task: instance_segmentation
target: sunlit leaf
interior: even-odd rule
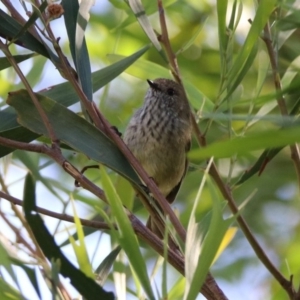
[[[69,236],[69,238],[76,256],[80,269],[85,275],[93,279],[94,275],[89,260],[85,243],[84,238],[84,234],[80,220],[77,214],[76,210],[73,199],[72,201],[72,205],[75,224],[76,229],[78,236],[78,245],[75,240],[72,236]]]
[[[139,0],[127,0],[140,25],[145,32],[149,39],[157,50],[165,60],[166,61],[167,61],[166,57],[161,46],[155,33],[147,16],[145,10],[141,1]]]

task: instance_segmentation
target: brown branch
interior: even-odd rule
[[[268,21],[264,28],[264,33],[262,39],[266,46],[270,61],[273,79],[274,85],[277,93],[276,100],[282,116],[287,116],[288,112],[285,100],[282,91],[281,81],[280,76],[278,70],[278,58],[277,53],[273,46],[272,41],[270,25]],[[280,284],[286,291],[291,299],[299,299],[299,297],[295,298],[296,294],[292,283],[292,279],[288,280],[273,266],[269,264],[269,261],[264,258],[265,264],[268,263],[268,269]],[[300,157],[298,145],[294,144],[295,145],[290,145],[291,157],[294,163],[298,179],[298,184],[300,188]]]
[[[0,144],[10,148],[24,150],[32,152],[41,153],[45,154],[52,158],[55,161],[68,173],[76,180],[79,182],[82,187],[88,190],[107,203],[105,195],[102,189],[101,189],[93,183],[88,180],[85,176],[70,163],[64,158],[61,152],[49,147],[45,145],[37,144],[30,144],[22,142],[11,140],[0,136]]]
[[[274,84],[277,94],[276,100],[282,116],[287,116],[289,115],[285,100],[283,95],[280,76],[278,70],[278,56],[273,46],[271,33],[269,21],[264,28],[264,34],[262,38],[266,46],[270,61],[273,79]],[[295,145],[290,145],[291,157],[294,163],[297,175],[299,188],[300,188],[300,155],[298,145],[294,144]]]

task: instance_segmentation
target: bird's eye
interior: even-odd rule
[[[167,89],[167,93],[169,96],[173,96],[175,94],[175,90],[173,88],[169,88]]]

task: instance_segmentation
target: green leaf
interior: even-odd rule
[[[88,2],[88,6],[92,4],[91,1],[81,1],[80,5],[79,7],[78,1],[69,1],[63,0],[62,3],[65,12],[64,15],[65,24],[70,44],[70,48],[77,72],[83,91],[89,100],[92,102],[93,92],[90,61],[87,47],[84,35],[84,33],[88,20],[84,19],[84,18],[89,11],[85,11],[86,7],[85,6]]]
[[[20,125],[17,121],[17,117],[15,111],[10,107],[0,111],[0,135],[13,140],[24,142],[29,142],[39,137],[39,135],[28,130]],[[149,45],[145,47],[133,54],[111,65],[93,73],[93,88],[95,92],[111,81],[137,60],[141,56],[149,49]],[[47,89],[41,92],[42,95],[49,97],[65,106],[69,106],[79,101],[78,96],[69,82],[66,82]],[[0,149],[0,158],[14,151],[14,149],[1,146]]]
[[[113,264],[115,261],[122,248],[119,246],[118,246],[107,255],[96,270],[97,276],[97,283],[98,281],[100,285],[103,285],[105,282],[109,274]]]
[[[20,290],[20,286],[18,284],[18,282],[17,277],[12,267],[10,256],[11,255],[9,254],[14,252],[9,248],[12,247],[3,237],[3,241],[1,238],[0,243],[0,264],[7,272],[10,275],[14,282],[18,287]]]
[[[300,141],[300,126],[296,127],[291,127],[283,129],[276,130],[272,130],[260,133],[253,134],[243,137],[239,137],[234,139],[221,142],[217,142],[210,145],[206,147],[201,149],[193,150],[188,154],[189,158],[194,162],[200,162],[210,157],[218,157],[216,158],[230,157],[236,154],[246,154],[252,151],[264,149],[268,148],[279,147],[288,145],[293,144]]]
[[[86,238],[89,235],[99,231],[100,230],[95,228],[83,226],[83,233]],[[91,218],[88,219],[95,222],[103,222],[103,218],[101,218],[98,214],[94,214],[96,215]],[[62,247],[63,247],[70,244],[70,240],[68,237],[67,239],[60,243],[59,246]],[[76,240],[78,239],[78,235],[76,231],[75,233],[71,235],[74,240]],[[86,204],[89,205],[94,208],[92,204],[88,203]],[[83,200],[79,198],[78,196],[78,194],[76,199],[78,199],[78,197],[81,202]]]
[[[226,17],[228,1],[226,0],[218,0],[217,3],[218,23],[219,45],[220,43],[221,58],[223,58],[224,57],[227,46],[228,41],[228,37],[226,25]]]
[[[285,147],[278,147],[276,148],[270,149],[266,149],[260,156],[253,166],[248,170],[244,173],[235,185],[237,185],[241,184],[250,178],[257,173],[261,174],[265,168],[268,163]],[[293,108],[290,113],[291,116],[297,115],[299,111],[300,101],[300,97],[297,102],[295,104]]]
[[[4,281],[3,277],[0,277],[0,299],[5,300],[18,300],[23,299],[21,300],[26,300],[25,296],[21,295],[17,290],[10,285]]]
[[[183,294],[186,284],[186,278],[184,277],[180,277],[177,281],[169,291],[168,295],[168,299],[183,299]]]
[[[119,243],[126,254],[144,289],[150,300],[151,299],[155,299],[150,283],[149,278],[147,274],[147,269],[145,261],[139,248],[139,244],[127,215],[126,214],[123,205],[119,196],[116,191],[114,186],[111,181],[104,167],[100,168],[101,174],[102,184],[114,218],[116,222],[118,230],[117,235]]]
[[[277,22],[276,23],[277,28],[282,31],[286,31],[298,28],[300,27],[300,14],[299,10],[295,9],[292,13],[281,19]]]
[[[181,53],[182,53],[188,49],[192,46],[202,30],[204,26],[206,19],[204,21],[199,24],[197,29],[195,31],[191,38],[177,51],[176,56],[177,56]]]
[[[31,173],[27,173],[25,178],[24,187],[23,199],[24,201],[30,199],[34,199],[34,202],[36,198],[35,193],[35,181]]]
[[[18,63],[19,63],[35,56],[36,54],[34,53],[30,53],[32,54],[18,55],[13,56],[14,60]],[[11,67],[11,65],[7,58],[5,57],[1,57],[0,60],[0,70],[3,70],[7,68]]]
[[[92,159],[99,162],[109,167],[124,176],[132,182],[139,183],[140,181],[138,177],[126,159],[112,141],[96,128],[85,120],[63,106],[48,98],[38,94],[36,95],[48,118],[57,138],[76,150],[85,154]],[[15,108],[18,114],[18,122],[23,126],[38,134],[48,136],[48,133],[39,115],[26,90],[22,90],[10,94],[7,103]]]
[[[141,1],[139,0],[128,0],[128,3],[136,17],[140,25],[154,46],[167,63],[167,59],[165,54],[157,38],[156,34],[153,29],[147,16],[143,5]]]
[[[246,39],[236,59],[235,60],[231,70],[229,71],[228,78],[228,84],[232,84],[234,82],[233,86],[237,86],[241,79],[245,74],[250,64],[253,59],[254,53],[255,53],[254,48],[259,38],[264,27],[268,21],[269,17],[273,10],[277,0],[263,0],[258,2],[259,4],[253,22],[251,23],[251,27],[248,34]]]
[[[257,45],[254,45],[245,62],[239,73],[236,77],[232,79],[234,81],[227,81],[229,82],[228,87],[228,91],[224,99],[222,99],[222,103],[224,103],[232,94],[236,89],[238,86],[242,81],[249,70],[252,66],[257,53],[257,49],[258,49]]]
[[[26,274],[30,282],[31,283],[40,299],[42,298],[39,286],[38,276],[37,275],[36,270],[31,268],[26,265],[27,262],[21,261],[15,258],[11,258],[12,263],[17,266],[23,269],[23,270]],[[1,296],[0,299],[2,299]]]
[[[15,38],[22,29],[23,26],[21,25],[13,18],[0,9],[0,34],[4,39],[11,40]],[[52,54],[50,55],[51,50],[48,48],[46,48],[44,44],[43,44],[35,37],[27,31],[19,38],[15,41],[15,43],[21,46],[30,50],[38,53],[48,58],[49,58],[53,55]]]
[[[48,260],[53,261],[60,264],[60,272],[64,277],[68,277],[72,285],[81,293],[84,298],[97,300],[98,299],[113,300],[114,296],[112,292],[107,292],[103,289],[90,278],[71,264],[56,244],[53,237],[45,226],[42,219],[36,211],[36,204],[34,198],[26,198],[26,201],[24,201],[24,206],[25,216],[28,223],[38,243]]]
[[[255,163],[250,169],[245,172],[235,185],[239,185],[243,183],[249,179],[256,174],[263,171],[263,170],[270,161],[283,149],[281,146],[280,148],[268,149],[263,152]]]
[[[77,214],[76,210],[73,199],[72,201],[72,205],[75,224],[78,237],[79,246],[77,243],[76,245],[75,239],[71,236],[69,236],[70,241],[72,245],[80,268],[84,273],[87,276],[93,279],[94,275],[90,264],[86,247],[84,239],[84,234],[80,220]]]

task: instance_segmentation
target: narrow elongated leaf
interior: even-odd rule
[[[91,8],[94,4],[94,0],[84,0],[80,2],[79,10],[77,15],[76,34],[75,38],[76,52],[76,61],[77,69],[82,87],[88,99],[92,101],[93,91],[92,86],[91,69],[89,56],[84,34],[88,23],[89,17],[90,17],[89,12]]]
[[[19,63],[35,56],[37,54],[32,53],[31,54],[21,55],[17,55],[13,56],[14,60],[18,63]],[[6,57],[1,57],[0,60],[0,70],[3,70],[12,66],[11,65],[9,62]]]
[[[72,201],[72,205],[74,218],[76,229],[78,236],[78,244],[76,243],[74,238],[70,235],[69,238],[76,256],[80,269],[84,272],[87,277],[93,278],[93,273],[89,259],[84,238],[84,234],[82,226],[79,217],[78,217],[74,203],[74,201]]]
[[[99,266],[96,271],[97,275],[97,281],[101,284],[99,285],[104,284],[109,274],[111,268],[116,259],[122,248],[119,246],[118,246],[108,254],[104,260],[103,260]]]
[[[206,20],[205,18],[198,26],[198,27],[195,31],[195,32],[189,40],[177,51],[176,56],[190,48],[194,43],[197,38],[202,30],[204,26]]]
[[[100,168],[103,188],[107,197],[111,210],[116,222],[118,229],[117,233],[119,242],[128,257],[129,261],[137,275],[149,299],[155,299],[150,283],[145,262],[140,250],[138,241],[134,233],[133,229],[125,212],[122,202],[106,172],[105,168]]]
[[[9,247],[11,247],[10,243],[4,239],[2,240],[0,240],[0,264],[7,272],[11,277],[13,280],[13,281],[18,287],[20,290],[20,287],[18,283],[17,277],[12,267],[12,264],[10,259],[10,255],[9,253],[13,251],[10,251]],[[1,279],[1,275],[0,277]]]
[[[36,270],[31,268],[26,265],[26,262],[19,260],[15,258],[10,258],[13,264],[23,269],[23,270],[26,274],[30,282],[31,283],[40,299],[42,298],[40,289],[39,284],[38,277],[36,271]],[[5,299],[1,297],[0,295],[0,299]]]
[[[58,139],[64,142],[74,149],[85,154],[92,159],[101,163],[109,167],[124,176],[131,181],[139,183],[140,181],[138,177],[128,162],[112,141],[96,128],[85,120],[81,118],[71,111],[54,101],[41,95],[36,94],[43,108]],[[48,133],[36,109],[25,90],[21,90],[10,94],[7,103],[15,108],[18,114],[18,122],[23,126],[38,134],[48,136]]]
[[[92,85],[91,72],[90,61],[89,57],[86,43],[84,33],[88,20],[84,20],[84,15],[82,15],[82,9],[83,11],[87,0],[81,1],[80,6],[78,1],[71,1],[63,0],[62,3],[65,12],[64,16],[65,24],[70,44],[70,48],[73,59],[76,69],[83,91],[89,100],[92,100],[93,90]]]
[[[239,80],[236,78],[240,78],[242,73],[246,74],[245,73],[245,69],[249,68],[249,57],[253,55],[253,49],[257,42],[265,25],[267,22],[276,2],[275,0],[262,0],[260,2],[250,29],[244,44],[239,53],[234,63],[232,68],[229,73],[228,80],[229,83],[235,82],[235,86]]]
[[[18,300],[23,299],[25,300],[29,299],[24,297],[26,296],[21,295],[18,290],[14,288],[10,285],[4,281],[3,277],[0,277],[0,297],[1,299],[10,300]],[[9,298],[8,296],[9,294]]]
[[[167,63],[167,59],[165,54],[159,42],[155,33],[147,16],[143,5],[141,1],[139,0],[128,0],[129,6],[130,6],[138,21],[140,25],[154,46],[161,55]]]
[[[241,184],[250,178],[257,173],[261,174],[265,168],[268,163],[285,147],[278,147],[276,148],[270,149],[266,149],[260,156],[253,166],[243,174],[236,184],[237,185]],[[290,114],[292,116],[297,115],[299,111],[300,101],[300,97],[297,102],[295,104]]]
[[[17,21],[0,9],[0,35],[4,38],[10,40],[14,39],[22,29],[23,26],[18,23]],[[21,46],[30,50],[38,53],[48,58],[52,57],[49,53],[50,50],[46,48],[44,44],[43,44],[36,38],[27,31],[21,36],[17,39],[15,43]]]
[[[89,299],[98,299],[113,300],[114,296],[112,292],[107,292],[94,281],[72,265],[56,244],[53,237],[45,226],[41,217],[36,212],[36,205],[34,197],[28,197],[24,202],[24,206],[25,216],[28,223],[39,245],[43,251],[48,260],[53,261],[59,263],[60,267],[60,273],[64,276],[69,278],[72,285],[81,293],[84,298]]]
[[[232,94],[236,89],[240,83],[241,83],[248,71],[251,67],[256,56],[257,52],[257,47],[258,46],[254,45],[245,62],[239,73],[233,80],[230,84],[228,87],[229,88],[225,98],[224,98],[222,102],[224,103]]]
[[[295,11],[283,18],[276,22],[276,25],[279,30],[284,31],[295,29],[300,27],[300,14],[299,10],[295,10]]]
[[[185,270],[187,278],[187,282],[184,300],[192,300],[196,298],[199,292],[199,290],[203,284],[216,255],[225,234],[230,224],[233,222],[234,218],[232,217],[224,221],[222,214],[223,204],[218,198],[218,196],[215,191],[215,187],[208,179],[213,201],[213,207],[211,217],[208,224],[208,229],[205,235],[203,229],[199,224],[196,223],[193,215],[189,223],[187,239],[186,266]],[[193,245],[198,245],[198,252],[193,252]]]
[[[228,35],[226,31],[226,17],[228,1],[226,0],[218,0],[217,3],[218,23],[218,29],[219,41],[221,53],[221,59],[224,58],[225,53],[227,46],[228,39]]]
[[[269,162],[284,148],[280,147],[279,148],[269,149],[265,150],[260,156],[253,166],[242,175],[242,176],[235,185],[239,185],[251,178],[254,175],[262,171]]]
[[[245,137],[239,138],[234,139],[221,142],[217,142],[208,146],[204,148],[191,151],[188,155],[190,159],[196,162],[200,162],[204,159],[211,157],[230,157],[236,154],[246,154],[252,151],[264,149],[274,147],[279,147],[288,145],[293,144],[300,141],[300,127],[299,126],[295,127],[291,127],[274,131],[276,130],[271,130],[266,132],[253,134]]]
[[[32,141],[39,137],[37,134],[17,124],[16,127],[13,128],[6,131],[2,131],[0,132],[0,136],[1,136],[5,138],[12,139],[18,141],[27,142],[27,143]],[[10,153],[14,151],[16,149],[6,147],[1,145],[0,148],[0,157],[3,157]],[[4,111],[1,111],[0,116],[4,115],[1,113]],[[15,114],[14,112],[14,117],[16,118]],[[11,109],[11,107],[8,108]]]
[[[95,232],[99,231],[99,229],[84,226],[83,229],[83,233],[86,238],[89,235],[94,233]],[[103,222],[103,218],[97,214],[95,214],[95,216],[91,218],[88,218],[92,221],[99,222]],[[70,240],[68,237],[67,239],[59,244],[60,247],[63,247],[70,244]],[[76,240],[78,239],[78,235],[76,231],[75,233],[71,235],[74,240]],[[92,206],[92,204],[88,203],[89,204]],[[81,201],[83,200],[81,199],[80,199]]]

